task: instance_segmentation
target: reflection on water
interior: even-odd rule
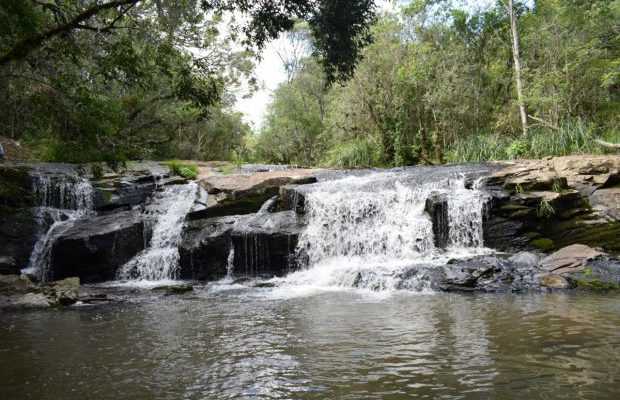
[[[41,312],[5,312],[0,315],[0,398],[5,399],[212,399],[245,398],[319,399],[440,398],[450,399],[469,398],[614,398],[620,388],[620,297],[571,295],[458,295],[450,294],[420,295],[398,294],[380,297],[353,291],[320,292],[300,297],[268,296],[272,289],[250,289],[236,286],[227,291],[211,284],[184,297],[160,297],[146,290],[138,290],[138,300],[121,304],[63,309]]]

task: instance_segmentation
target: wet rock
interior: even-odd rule
[[[145,236],[144,225],[138,212],[130,211],[79,220],[69,229],[56,239],[53,245],[51,255],[51,273],[52,279],[61,279],[69,277],[78,277],[85,283],[106,281],[115,279],[117,269],[146,247],[149,239]]]
[[[47,297],[41,292],[39,288],[34,285],[27,276],[23,275],[0,275],[0,308],[34,308],[49,307],[50,303]]]
[[[569,281],[565,278],[560,275],[552,274],[546,274],[548,275],[543,275],[539,277],[539,281],[541,285],[553,289],[565,289],[570,287]]]
[[[28,293],[17,297],[13,300],[12,305],[18,308],[45,308],[50,307],[50,303],[47,297],[40,293]]]
[[[305,211],[305,197],[304,193],[298,190],[299,185],[285,185],[280,188],[279,194],[280,200],[280,211],[293,211],[299,214],[303,214]]]
[[[24,273],[20,275],[0,275],[0,295],[7,296],[9,295],[22,294],[39,291],[37,288]]]
[[[168,173],[160,174],[154,174],[149,170],[142,171],[128,171],[119,175],[115,174],[104,176],[103,179],[93,182],[93,207],[98,213],[103,214],[132,210],[132,208],[143,204],[152,196],[154,191],[159,187],[167,185],[187,183],[184,178],[174,176],[169,178]]]
[[[32,179],[29,174],[30,168],[26,166],[0,164],[0,256],[10,257],[0,262],[0,274],[19,274],[19,270],[27,265],[31,249],[36,240],[37,232],[37,226],[29,208],[32,204]]]
[[[540,261],[542,268],[546,272],[561,276],[567,276],[572,273],[585,270],[587,262],[595,259],[606,254],[604,253],[584,245],[576,244],[561,249]]]
[[[179,247],[180,261],[180,279],[213,280],[226,276],[231,244],[230,238],[234,225],[238,218],[233,216],[225,216],[186,222]]]
[[[193,286],[191,285],[160,285],[162,286],[157,286],[151,289],[154,291],[160,291],[165,292],[166,295],[170,295],[187,293],[188,292],[193,291]]]
[[[278,285],[274,282],[270,281],[258,281],[260,282],[256,282],[254,286],[258,288],[272,288],[277,286]]]
[[[449,227],[448,204],[447,198],[444,194],[438,193],[432,193],[425,203],[425,210],[430,216],[432,223],[432,228],[435,246],[438,248],[444,248],[448,245],[449,237]]]
[[[620,221],[620,188],[610,188],[608,189],[598,189],[589,197],[591,205],[617,221]]]
[[[620,241],[616,240],[620,233],[620,224],[617,219],[618,195],[614,187],[620,180],[620,156],[571,156],[536,160],[521,160],[509,163],[507,167],[494,172],[488,179],[487,188],[491,197],[484,220],[484,242],[486,246],[505,251],[525,250],[531,248],[550,251],[578,243],[613,251],[620,251]]]
[[[65,306],[73,304],[78,301],[80,293],[80,279],[76,277],[73,277],[53,282],[46,283],[41,285],[41,289],[43,293],[48,299],[51,306],[60,305]]]
[[[231,239],[234,251],[233,270],[235,274],[251,275],[255,276],[268,275],[282,276],[292,271],[296,268],[295,252],[297,241],[303,225],[295,212],[291,211],[282,211],[284,212],[258,214],[239,220],[231,234]]]
[[[278,194],[282,186],[293,184],[304,184],[316,182],[316,177],[312,175],[317,170],[303,169],[290,169],[289,170],[258,172],[247,174],[224,174],[220,173],[202,174],[199,183],[211,196],[208,207],[202,210],[193,212],[188,215],[189,219],[209,218],[219,216],[248,214],[257,212],[266,200]]]
[[[535,267],[539,265],[541,258],[542,258],[540,254],[531,252],[519,252],[519,253],[512,255],[508,260],[513,263],[517,265],[528,267]]]
[[[478,256],[467,259],[453,260],[443,267],[444,275],[439,285],[439,289],[446,291],[479,291],[490,292],[536,290],[540,289],[540,284],[537,278],[541,267],[531,259],[527,260],[525,256],[519,257],[514,261],[496,256]]]
[[[592,291],[620,291],[620,258],[605,256],[601,256],[596,259],[591,261],[586,264],[584,271],[571,273],[568,278],[572,285],[581,290]]]
[[[19,271],[15,258],[11,256],[0,256],[0,274],[13,274]]]

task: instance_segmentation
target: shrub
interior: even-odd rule
[[[506,154],[509,159],[516,159],[525,157],[528,153],[529,147],[527,143],[521,140],[515,140],[507,147]]]
[[[100,163],[93,163],[90,168],[94,179],[99,180],[103,177],[104,173],[104,168],[102,164]]]
[[[196,164],[192,163],[182,163],[177,160],[172,160],[165,164],[170,168],[171,172],[186,179],[193,180],[197,179],[198,172],[198,168]]]

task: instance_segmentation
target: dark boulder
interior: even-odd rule
[[[93,183],[93,206],[96,211],[102,214],[123,211],[127,211],[136,206],[144,204],[158,186],[158,177],[147,171],[131,171],[122,175],[111,174],[107,175],[102,179]]]
[[[292,211],[282,211],[284,212],[258,214],[247,217],[238,221],[231,235],[231,239],[234,251],[233,268],[234,274],[262,276],[282,276],[292,271],[296,268],[295,254],[298,238],[302,225],[296,213]]]
[[[442,291],[482,291],[487,292],[508,291],[539,290],[541,285],[538,281],[540,270],[538,263],[533,262],[533,257],[526,256],[506,259],[496,256],[479,256],[471,258],[451,261],[443,267],[445,276],[439,286]]]
[[[32,178],[29,174],[30,170],[27,166],[0,165],[0,258],[0,274],[18,274],[21,268],[26,267],[38,233],[37,224],[29,207],[32,205]]]
[[[78,277],[85,283],[106,281],[115,279],[117,269],[145,248],[146,241],[144,226],[139,213],[130,211],[79,220],[75,224],[56,239],[53,245],[51,255],[51,279],[61,279],[69,277]]]
[[[293,211],[299,214],[305,213],[305,196],[303,192],[299,190],[299,185],[285,185],[280,188],[279,197],[280,197],[279,210],[282,211]]]
[[[448,204],[447,197],[441,193],[434,192],[426,199],[425,210],[430,216],[432,223],[432,228],[435,247],[440,248],[446,248],[449,241],[449,227]]]
[[[181,242],[179,246],[180,264],[180,279],[212,280],[224,277],[227,273],[228,258],[230,253],[230,236],[236,221],[237,217],[226,216],[187,222],[183,230]]]

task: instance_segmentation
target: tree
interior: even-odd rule
[[[514,0],[509,0],[508,4],[508,8],[510,19],[512,51],[514,62],[515,78],[517,86],[517,92],[523,137],[527,138],[527,115],[523,91],[523,83],[521,75],[521,64],[519,50],[519,39],[517,25],[517,19],[515,11]]]
[[[81,2],[64,1],[52,3],[22,0],[1,0],[3,20],[9,22],[8,29],[0,30],[0,66],[25,57],[44,46],[48,41],[65,36],[80,30],[110,33],[121,28],[120,22],[131,15],[134,19],[148,19],[155,15],[164,23],[170,36],[182,33],[188,23],[193,24],[205,14],[239,13],[248,17],[246,23],[232,26],[233,31],[241,31],[245,37],[242,41],[248,46],[257,46],[260,50],[268,40],[277,38],[280,33],[293,28],[295,19],[307,20],[315,40],[315,53],[321,57],[328,79],[346,78],[352,75],[361,48],[369,42],[368,25],[373,19],[374,0],[324,0],[316,2],[309,0],[276,0],[264,2],[257,2],[246,0],[213,0],[209,1],[185,0],[152,1],[130,0],[89,0]]]

